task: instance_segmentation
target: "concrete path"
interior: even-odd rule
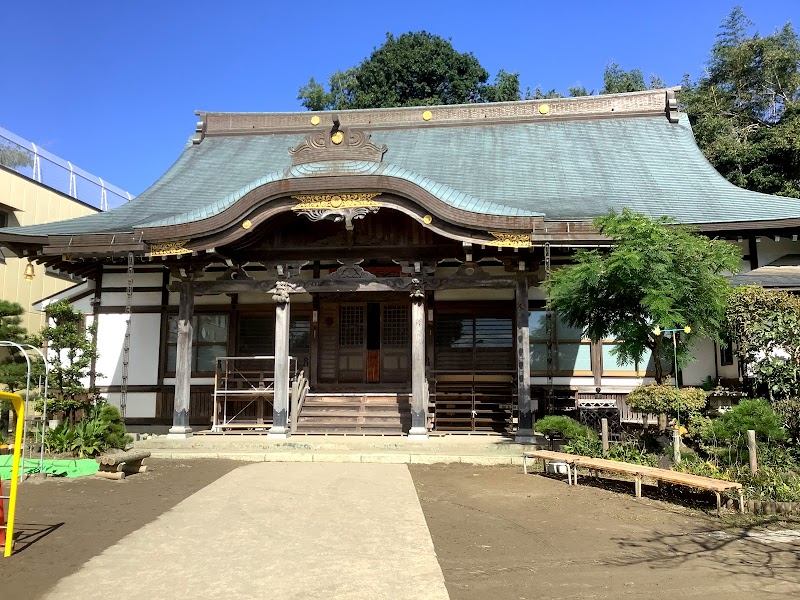
[[[260,463],[240,467],[190,497],[166,513],[86,563],[77,573],[60,581],[46,599],[129,600],[161,598],[184,599],[220,598],[241,599],[384,599],[445,600],[449,597],[414,486],[406,465],[285,463]]]

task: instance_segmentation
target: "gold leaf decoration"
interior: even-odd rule
[[[502,247],[508,247],[525,248],[532,247],[531,234],[525,233],[487,232],[496,239],[495,240],[487,242],[487,245]]]
[[[174,241],[170,242],[154,243],[150,244],[150,256],[169,256],[187,254],[193,251],[184,247],[189,242],[188,238],[187,240]]]
[[[379,207],[382,205],[373,199],[381,193],[379,192],[360,193],[322,194],[291,196],[300,202],[292,208],[296,211],[314,209],[330,209],[334,210],[348,208],[364,208]]]

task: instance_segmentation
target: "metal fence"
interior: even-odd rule
[[[71,163],[42,149],[35,144],[11,132],[0,127],[0,164],[42,184],[68,195],[80,201],[104,211],[121,205],[134,198],[131,194],[75,166]]]

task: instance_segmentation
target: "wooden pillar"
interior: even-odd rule
[[[192,353],[193,330],[192,323],[193,317],[194,297],[192,281],[187,278],[181,282],[180,293],[177,332],[176,369],[173,420],[173,424],[168,433],[168,438],[175,439],[191,438],[192,430],[189,424],[190,399],[191,389]]]
[[[426,340],[425,332],[426,328],[425,309],[425,294],[420,281],[414,278],[414,287],[411,293],[412,306],[411,315],[412,371],[412,395],[411,406],[412,420],[408,438],[416,440],[424,440],[428,438],[427,422],[428,404],[427,384],[425,358]]]
[[[530,344],[528,298],[528,283],[526,278],[520,278],[517,283],[515,296],[516,314],[516,355],[518,423],[516,435],[516,441],[520,443],[534,443],[534,424],[535,402],[531,396],[530,353]]]
[[[272,299],[276,302],[275,319],[274,385],[273,424],[267,436],[272,438],[285,438],[289,436],[288,419],[290,385],[289,368],[290,299],[287,282],[278,282]]]

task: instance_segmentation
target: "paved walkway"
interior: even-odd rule
[[[283,463],[260,463],[240,467],[190,497],[160,517],[87,562],[77,573],[62,580],[46,598],[94,600],[172,598],[177,600],[207,598],[253,599],[446,600],[449,596],[412,480],[406,465]]]

